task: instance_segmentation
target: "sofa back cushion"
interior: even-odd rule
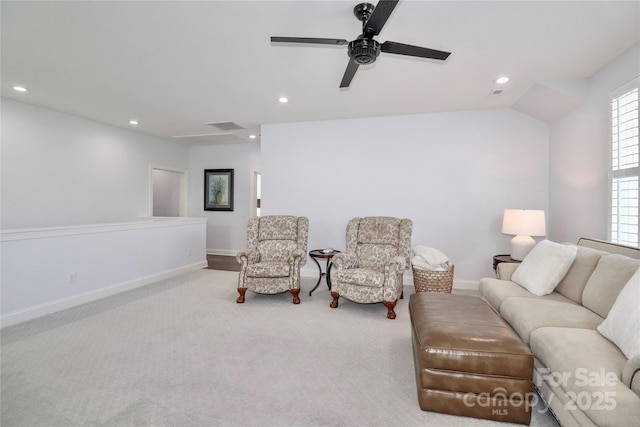
[[[559,283],[555,290],[559,293],[581,305],[582,303],[582,295],[587,282],[595,269],[601,256],[609,254],[604,251],[581,246],[577,246],[577,254],[572,264],[564,277]]]
[[[640,248],[636,247],[627,246],[619,244],[596,239],[586,238],[583,237],[578,240],[578,246],[582,246],[600,250],[605,251],[612,254],[616,254],[623,255],[636,259],[640,259]]]
[[[623,255],[609,254],[601,257],[595,269],[587,282],[583,292],[582,299],[583,306],[589,309],[604,318],[606,318],[618,295],[622,289],[640,265],[640,260],[630,258]]]

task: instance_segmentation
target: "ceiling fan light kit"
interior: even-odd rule
[[[451,53],[428,48],[387,41],[381,44],[372,38],[379,34],[396,6],[399,0],[380,0],[376,6],[369,3],[360,3],[354,7],[353,12],[357,19],[362,22],[362,34],[350,42],[344,39],[294,37],[271,37],[271,42],[280,43],[304,43],[309,44],[348,45],[347,53],[350,59],[340,84],[341,89],[349,86],[359,66],[374,63],[381,52],[433,59],[443,61],[447,59]]]

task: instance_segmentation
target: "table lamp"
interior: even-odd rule
[[[502,233],[516,236],[511,241],[511,258],[520,261],[527,255],[536,243],[532,236],[542,236],[546,235],[545,215],[543,210],[505,209],[503,218]]]

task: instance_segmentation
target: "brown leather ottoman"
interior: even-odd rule
[[[533,391],[533,356],[529,349],[518,336],[486,302],[478,297],[455,294],[418,293],[410,296],[409,307],[411,322],[415,369],[419,405],[422,410],[523,424],[529,424],[531,419],[530,403]]]

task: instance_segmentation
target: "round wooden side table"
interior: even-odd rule
[[[503,254],[501,255],[497,255],[493,256],[493,267],[494,271],[497,270],[497,265],[504,262],[509,263],[521,263],[521,261],[519,260],[512,259],[510,255],[508,254]]]
[[[319,285],[321,281],[323,276],[326,278],[326,282],[329,290],[331,289],[331,285],[330,272],[332,265],[332,259],[334,255],[341,251],[334,250],[328,251],[324,249],[317,249],[309,251],[309,255],[319,268],[319,277],[317,282],[313,289],[309,292],[309,296],[312,296],[312,293],[316,290]],[[318,259],[326,259],[326,265],[325,272],[323,272]]]

